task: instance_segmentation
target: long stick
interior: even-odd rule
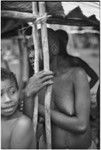
[[[33,39],[35,50],[35,60],[34,69],[35,73],[39,72],[39,43],[38,34],[37,25],[34,21],[33,26],[32,30],[33,28],[32,36],[33,34]],[[33,117],[34,130],[35,144],[37,142],[36,139],[36,132],[37,128],[38,116],[38,93],[35,98],[34,108]],[[33,14],[37,16],[38,14],[37,7],[37,3],[36,2],[32,2]]]
[[[18,100],[20,98],[22,86],[23,86],[23,80],[22,82],[23,76],[23,64],[24,66],[23,61],[23,39],[19,37],[18,39],[19,51],[20,67],[20,75],[18,85],[19,83],[19,91]]]
[[[50,85],[51,86],[47,86],[45,94],[45,123],[46,133],[47,149],[51,149],[51,121],[50,114],[50,110],[51,96],[52,86]],[[48,42],[47,27],[46,22],[45,20],[41,22],[41,31],[42,35],[41,33],[42,39],[43,54],[44,58],[44,70],[46,71],[50,70],[49,61],[49,51]],[[39,7],[40,15],[45,15],[45,2],[39,2]]]
[[[29,77],[29,71],[28,58],[27,45],[26,46],[27,42],[26,37],[25,38],[24,33],[19,31],[18,34],[19,34],[18,39],[19,46],[20,60],[20,77],[19,84],[21,85],[20,90],[19,94],[20,93],[21,94],[23,83],[23,82],[27,82]]]
[[[36,16],[35,18],[34,14],[30,13],[26,12],[28,13],[24,12],[12,11],[2,10],[1,12],[1,16],[4,17],[11,18],[18,19],[29,22],[34,21],[36,20]]]
[[[6,69],[10,71],[10,68],[7,60],[4,59],[2,55],[1,56],[1,62],[3,62],[6,68]]]
[[[23,82],[27,82],[29,77],[29,71],[28,58],[27,44],[27,40],[24,34],[25,33],[22,33],[23,39]]]

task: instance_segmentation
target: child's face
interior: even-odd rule
[[[35,56],[35,51],[30,49],[29,52],[29,60],[33,68],[34,68]],[[42,68],[42,54],[40,50],[39,55],[39,60],[40,68]]]
[[[18,91],[15,83],[13,83],[15,82],[8,79],[5,79],[7,80],[1,81],[1,112],[2,116],[8,116],[13,114],[17,108],[18,104]]]
[[[30,50],[29,53],[29,58],[30,62],[34,69],[34,63],[35,55],[35,51],[34,50]]]

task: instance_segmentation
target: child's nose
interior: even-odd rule
[[[11,100],[8,94],[5,94],[5,102],[7,102],[11,101]]]

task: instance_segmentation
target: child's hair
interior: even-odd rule
[[[18,90],[18,85],[16,77],[14,73],[4,68],[1,68],[1,81],[3,81],[7,79],[11,80],[11,81],[15,82],[16,87]]]

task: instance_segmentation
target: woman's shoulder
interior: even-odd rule
[[[86,73],[84,69],[82,67],[78,66],[70,66],[70,67],[66,69],[66,71],[61,75],[63,76],[67,77],[65,76],[69,77],[76,76],[82,74],[83,75],[84,74],[85,76]],[[60,75],[60,77],[59,80],[61,77]]]
[[[72,67],[73,73],[75,75],[85,75],[86,74],[85,70],[81,67]]]
[[[81,77],[87,76],[86,72],[85,71],[82,67],[76,66],[71,66],[67,72],[66,71],[65,76],[69,77],[73,79],[75,79]],[[68,79],[68,78],[67,77],[67,79]]]
[[[73,67],[72,69],[73,71],[72,72],[73,78],[75,82],[79,80],[79,81],[82,80],[83,81],[84,80],[88,80],[87,77],[87,75],[84,69],[80,67]]]
[[[81,66],[81,65],[83,61],[81,58],[75,56],[69,55],[70,60],[71,64],[71,65],[75,67],[75,66],[79,66],[77,67]]]

